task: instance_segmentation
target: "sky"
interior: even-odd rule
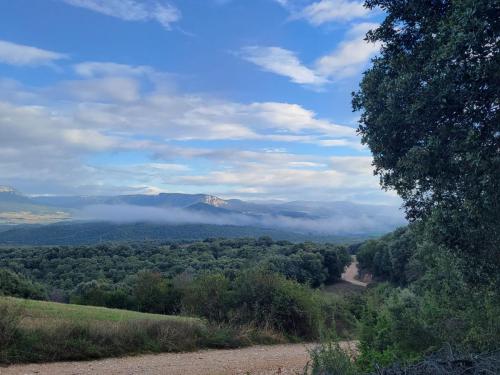
[[[379,24],[384,17],[379,11],[363,8],[362,2],[345,0],[5,0],[0,3],[0,185],[11,185],[27,194],[100,195],[170,192],[213,194],[225,198],[240,198],[248,200],[308,200],[347,201],[377,204],[400,204],[395,193],[382,191],[373,172],[371,155],[356,133],[358,114],[351,111],[351,94],[381,46],[365,42],[365,33]]]

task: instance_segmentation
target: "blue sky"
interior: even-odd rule
[[[363,40],[366,31],[378,25],[384,15],[365,9],[359,1],[341,0],[15,0],[0,3],[0,184],[12,185],[29,194],[104,194],[168,192],[205,193],[248,199],[270,199],[345,200],[376,203],[398,203],[396,195],[381,191],[372,172],[370,154],[355,134],[357,115],[350,110],[351,94],[379,47]]]

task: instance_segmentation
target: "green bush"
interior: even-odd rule
[[[251,269],[237,274],[235,279],[231,280],[223,275],[218,273],[202,275],[196,278],[183,289],[182,305],[185,313],[204,317],[212,322],[243,326],[254,326],[260,329],[269,329],[276,332],[281,332],[291,337],[299,337],[305,339],[312,339],[319,338],[321,334],[335,327],[336,318],[348,319],[349,315],[339,306],[339,302],[304,285],[264,269]],[[346,330],[350,328],[348,324],[343,324]]]
[[[7,269],[0,269],[0,295],[34,299],[46,299],[46,291],[42,285],[34,282],[23,276],[15,273]]]
[[[330,342],[321,345],[315,348],[310,351],[310,360],[304,370],[304,375],[356,375],[360,374],[353,362],[353,355],[355,354],[341,348],[339,344],[334,342]]]
[[[367,370],[373,369],[375,365],[385,366],[397,361],[401,363],[411,363],[421,359],[424,355],[440,349],[444,345],[449,345],[455,350],[466,352],[479,352],[497,350],[500,337],[500,298],[497,291],[487,288],[473,288],[464,282],[460,272],[453,264],[453,258],[447,257],[440,262],[442,266],[437,267],[421,281],[422,285],[416,284],[410,288],[403,289],[382,285],[369,291],[366,307],[361,319],[360,338],[360,348],[361,354],[358,360],[360,367]]]
[[[213,274],[206,274],[197,278],[185,288],[182,300],[182,305],[185,312],[190,314],[204,317],[212,321],[220,322],[228,320],[228,312],[233,307],[230,295],[230,281],[222,274],[215,273]]]
[[[8,303],[0,302],[0,362],[4,361],[7,354],[8,349],[15,343],[19,336],[19,326],[21,322],[22,316],[22,310],[20,307],[9,304]]]
[[[250,270],[240,274],[234,284],[233,302],[236,307],[232,318],[241,323],[265,324],[281,332],[298,337],[310,339],[318,338],[324,326],[325,319],[321,306],[322,301],[320,295],[309,288],[280,275],[258,270]]]

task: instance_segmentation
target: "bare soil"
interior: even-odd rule
[[[295,344],[291,345],[257,346],[242,349],[220,350],[208,350],[189,353],[171,353],[155,355],[148,355],[83,362],[64,362],[41,364],[16,365],[0,368],[0,375],[94,375],[98,374],[113,375],[123,374],[132,375],[146,374],[151,375],[231,375],[236,374],[269,375],[273,374],[290,375],[300,374],[309,360],[308,351],[313,345]],[[355,344],[345,341],[342,345],[346,346]]]
[[[351,264],[341,276],[342,280],[346,281],[354,285],[360,286],[365,288],[368,284],[357,279],[358,273],[358,263],[355,257],[354,256]]]

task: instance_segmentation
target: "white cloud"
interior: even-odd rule
[[[149,21],[153,20],[158,22],[167,30],[171,30],[171,24],[179,21],[181,17],[181,13],[176,7],[169,3],[164,1],[140,0],[63,0],[66,4],[88,9],[106,15],[118,18],[127,21]]]
[[[378,24],[372,23],[362,23],[353,27],[348,34],[348,38],[339,44],[339,46],[331,53],[320,58],[316,63],[316,69],[319,74],[334,79],[338,79],[356,75],[380,49],[380,44],[376,43],[369,43],[364,39],[367,32],[371,29],[377,28]]]
[[[295,20],[304,19],[312,25],[317,26],[332,23],[347,22],[358,19],[368,18],[374,15],[375,11],[366,8],[363,1],[349,0],[319,0],[315,1],[307,0],[273,0],[290,12],[290,19]]]
[[[244,59],[257,65],[266,71],[288,77],[295,83],[311,85],[320,85],[326,82],[325,78],[316,74],[316,72],[303,65],[295,54],[291,51],[278,47],[270,47],[251,46],[245,47],[241,50],[241,57]]]
[[[81,79],[59,83],[54,87],[35,89],[12,83],[0,86],[0,173],[3,183],[11,184],[32,193],[97,194],[154,190],[213,193],[228,196],[287,199],[342,199],[365,194],[379,194],[378,181],[370,172],[370,159],[336,158],[305,153],[299,144],[308,144],[308,150],[317,147],[349,147],[356,153],[360,145],[353,128],[336,124],[297,104],[274,102],[241,103],[195,94],[159,91],[149,85],[141,85],[145,77],[137,67],[106,65],[89,65],[79,68]],[[120,163],[104,162],[98,158],[102,153],[106,155],[139,154],[148,159],[143,163],[125,162],[118,156]]]
[[[302,64],[296,55],[291,51],[278,47],[259,47],[255,46],[243,48],[240,55],[244,59],[257,65],[266,71],[288,77],[292,82],[302,84],[319,87],[332,82],[359,74],[369,61],[380,49],[380,44],[367,42],[364,37],[368,31],[377,27],[377,23],[361,23],[355,25],[346,33],[346,37],[333,52],[319,58],[311,68]]]
[[[300,11],[294,18],[304,18],[313,25],[318,26],[329,22],[340,21],[348,21],[360,18],[364,18],[370,15],[371,11],[363,6],[363,2],[357,1],[335,0],[322,0],[311,4]]]
[[[298,133],[305,131],[316,132],[326,135],[330,135],[340,137],[354,138],[356,135],[354,129],[347,126],[335,124],[323,119],[318,119],[316,113],[306,109],[299,105],[286,103],[272,102],[266,102],[264,103],[255,103],[251,105],[251,109],[256,116],[266,121],[267,126],[273,127],[291,132]]]
[[[68,56],[64,54],[25,45],[17,44],[8,41],[0,40],[0,62],[3,63],[18,66],[26,66],[49,65],[55,61],[68,58]]]

